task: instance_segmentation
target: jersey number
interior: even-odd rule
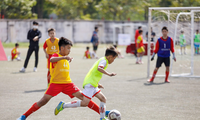
[[[65,64],[62,66],[67,67],[67,63],[63,63]]]
[[[164,48],[166,48],[166,44],[164,42]]]
[[[57,48],[54,46],[52,46],[51,49],[55,50]]]

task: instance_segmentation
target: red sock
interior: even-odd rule
[[[40,108],[37,104],[38,103],[34,103],[31,107],[27,112],[22,115],[25,115],[27,117],[31,114],[36,111]]]
[[[151,79],[154,80],[155,77],[157,72],[155,69],[154,71]]]
[[[49,74],[50,76],[50,71],[48,71],[47,75],[47,79],[48,85],[50,83],[50,79]]]
[[[170,71],[166,71],[166,75],[165,80],[168,80],[169,72]]]
[[[95,111],[99,114],[100,114],[99,110],[99,106],[94,102],[91,100],[88,105],[89,108]]]

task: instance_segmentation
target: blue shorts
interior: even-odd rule
[[[199,48],[200,44],[198,43],[194,43],[194,47],[197,48]]]
[[[187,45],[184,44],[182,45],[179,46],[181,47],[185,47]]]

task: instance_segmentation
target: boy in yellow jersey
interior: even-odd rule
[[[59,40],[58,38],[55,38],[55,29],[51,28],[49,29],[48,30],[48,34],[50,38],[46,39],[46,40],[43,46],[43,49],[46,55],[47,61],[47,69],[48,67],[47,79],[48,85],[50,82],[50,59],[54,53],[59,52],[59,48],[58,44]]]
[[[118,55],[117,52],[114,47],[111,47],[106,49],[105,57],[100,58],[93,66],[90,70],[86,76],[84,80],[83,85],[84,90],[82,91],[83,97],[84,95],[83,100],[82,100],[77,101],[79,102],[80,106],[75,106],[77,107],[84,106],[88,106],[93,96],[97,97],[101,102],[100,105],[99,113],[100,111],[100,120],[106,120],[105,116],[107,116],[104,114],[108,114],[108,111],[106,111],[106,98],[102,92],[101,92],[99,88],[105,88],[100,84],[99,83],[100,79],[101,79],[103,74],[110,76],[114,76],[117,74],[113,73],[110,73],[106,71],[107,66],[113,62]],[[68,104],[69,105],[72,103],[70,102],[68,103],[60,102],[56,109],[57,112],[61,112],[59,110],[61,104],[62,108],[68,108]]]
[[[12,59],[11,57],[12,61],[15,59],[18,61],[20,61],[20,52],[18,52],[17,47],[18,49],[19,45],[17,42],[15,45],[15,49],[14,47],[11,52]]]
[[[142,64],[143,62],[142,61],[142,57],[145,51],[143,43],[143,35],[142,37],[143,31],[141,30],[139,30],[139,35],[137,39],[137,59],[136,64]],[[139,59],[140,57],[140,61]]]
[[[51,98],[57,95],[61,92],[67,95],[71,98],[76,97],[81,100],[83,100],[83,96],[80,91],[78,87],[73,83],[72,82],[69,73],[70,68],[69,66],[69,62],[71,62],[72,58],[68,56],[70,52],[72,44],[73,43],[69,40],[63,37],[61,37],[58,44],[59,44],[59,48],[60,52],[58,53],[53,54],[51,59],[50,60],[51,63],[50,66],[51,77],[50,84],[45,93],[43,97],[37,102],[32,105],[30,109],[17,119],[18,120],[24,120],[31,114],[36,111],[41,107],[45,105]],[[97,111],[99,108],[97,104],[92,101],[89,102],[88,107],[99,113],[99,111]],[[68,106],[75,106],[79,103],[76,101],[75,101]]]

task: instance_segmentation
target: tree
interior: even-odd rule
[[[2,0],[4,1],[0,1],[0,5],[1,9],[0,8],[1,14],[5,16],[5,18],[12,19],[25,19],[36,18],[37,16],[37,15],[32,13],[31,10],[31,9],[36,3],[36,1],[34,0]]]
[[[97,10],[101,13],[101,16],[108,20],[128,20],[126,19],[131,18],[131,20],[136,20],[141,19],[141,20],[145,18],[143,18],[144,10],[144,6],[145,4],[143,0],[111,0],[103,0],[99,3],[100,4],[96,6]]]

